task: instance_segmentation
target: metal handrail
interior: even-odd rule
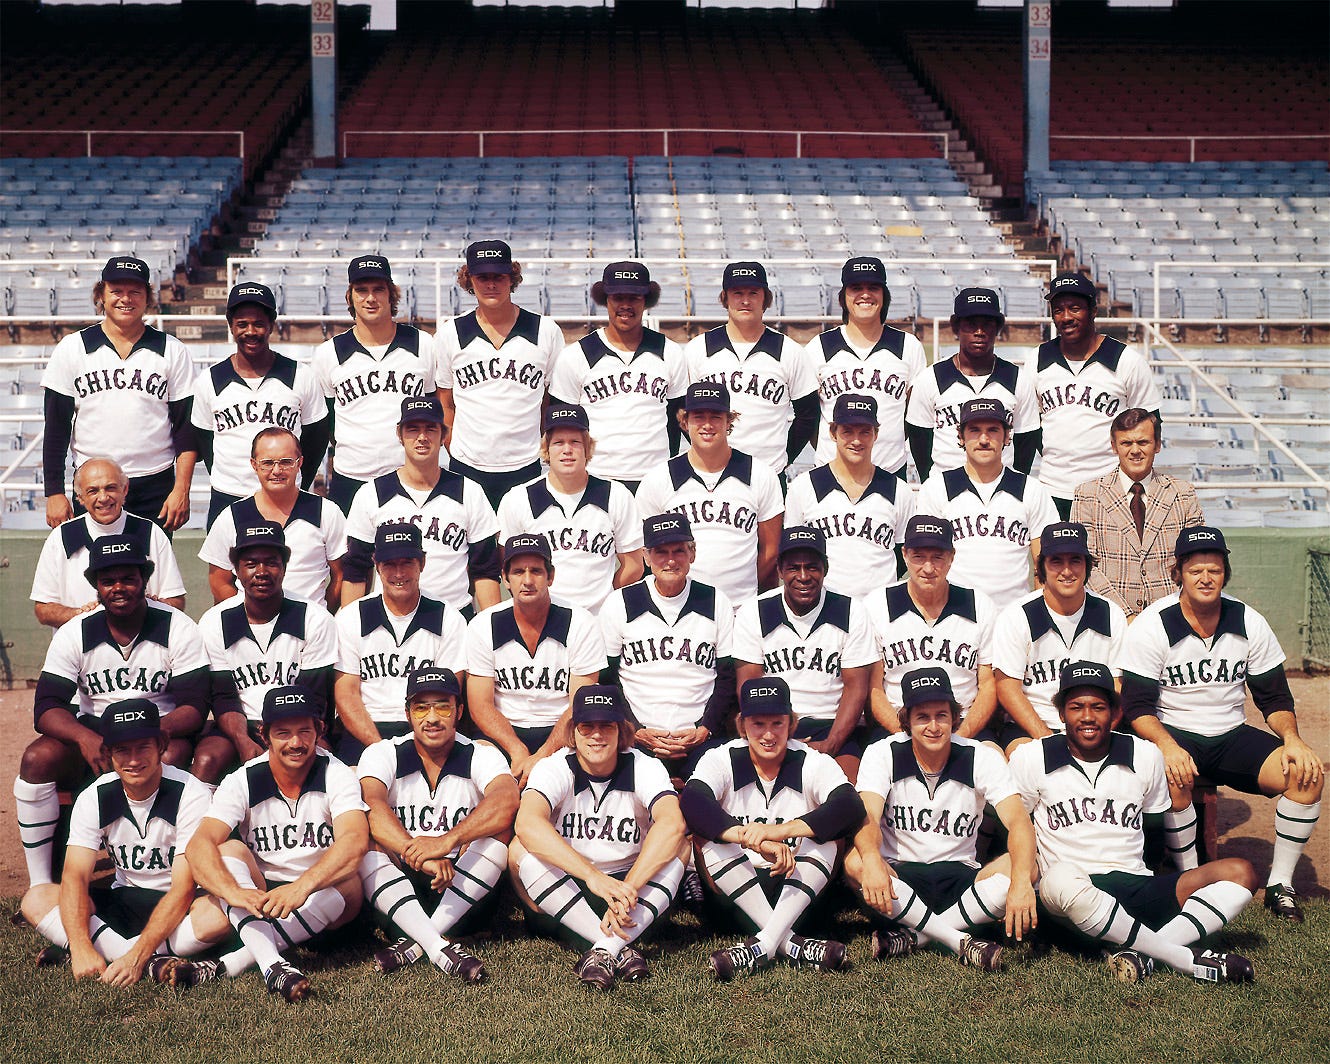
[[[245,154],[245,131],[212,129],[196,130],[130,129],[45,129],[7,128],[0,130],[0,136],[9,135],[82,135],[85,139],[85,157],[93,157],[92,141],[95,136],[108,135],[120,136],[135,135],[170,136],[202,136],[221,135],[238,137],[238,150],[237,157],[243,159]]]
[[[1330,140],[1330,134],[1289,134],[1267,133],[1263,134],[1150,135],[1136,135],[1070,134],[1050,135],[1050,141],[1102,141],[1185,142],[1189,144],[1189,162],[1196,162],[1196,146],[1198,142],[1265,141],[1274,139],[1283,140]]]

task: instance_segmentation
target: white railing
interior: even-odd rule
[[[1196,162],[1196,148],[1198,143],[1219,142],[1243,142],[1281,140],[1320,140],[1330,143],[1330,134],[1290,134],[1268,133],[1252,135],[1213,134],[1197,135],[1108,135],[1072,134],[1050,135],[1050,141],[1113,141],[1184,143],[1189,147],[1189,162]]]
[[[245,131],[209,129],[201,130],[123,129],[34,129],[12,128],[0,130],[0,136],[47,136],[84,137],[86,157],[92,157],[94,138],[101,136],[110,136],[122,139],[129,136],[173,137],[190,136],[194,137],[215,136],[236,137],[238,145],[236,155],[243,160],[245,153]],[[112,152],[104,154],[117,154]]]

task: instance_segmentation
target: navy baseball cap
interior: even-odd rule
[[[547,433],[560,428],[576,429],[589,432],[589,417],[584,407],[578,404],[568,404],[555,401],[550,403],[542,417],[542,432]]]
[[[643,539],[645,548],[650,549],[678,542],[692,542],[694,538],[688,519],[682,514],[671,513],[650,517],[643,522]]]
[[[916,514],[911,517],[907,523],[903,544],[904,548],[939,548],[949,550],[953,549],[953,530],[950,522],[937,516]]]
[[[135,566],[152,571],[153,564],[146,554],[142,543],[134,537],[123,534],[100,537],[94,541],[88,549],[88,561],[85,574],[90,583],[94,583],[93,574],[106,569],[121,566]]]
[[[283,553],[284,557],[289,558],[290,550],[285,543],[283,527],[275,521],[258,520],[253,522],[247,522],[236,526],[236,540],[230,552],[233,557],[238,555],[244,550],[255,547],[276,547]]]
[[[619,261],[605,266],[601,283],[603,292],[607,294],[616,294],[647,295],[652,284],[647,266],[633,261]]]
[[[435,394],[407,397],[401,401],[401,411],[398,424],[400,426],[412,421],[421,421],[443,425],[445,421],[442,405]]]
[[[390,265],[386,258],[378,255],[362,255],[351,260],[348,267],[348,282],[353,283],[362,280],[376,278],[392,281]]]
[[[1083,524],[1074,522],[1059,522],[1046,525],[1040,537],[1040,553],[1045,557],[1057,554],[1075,554],[1090,558],[1087,530]]]
[[[574,726],[584,723],[605,722],[621,723],[627,719],[626,702],[620,687],[613,684],[590,684],[582,686],[574,695],[572,702],[572,722]]]
[[[549,541],[545,535],[540,533],[524,533],[507,538],[503,546],[503,555],[505,571],[509,563],[515,558],[522,555],[536,555],[544,559],[548,563],[552,564],[552,551]]]
[[[926,667],[905,672],[901,680],[902,706],[906,711],[922,703],[936,701],[945,701],[956,704],[948,673],[942,667]]]
[[[778,552],[778,559],[789,552],[797,550],[809,550],[821,556],[824,562],[827,558],[825,534],[818,528],[801,524],[783,529],[780,536]]]
[[[409,521],[386,522],[376,528],[374,538],[373,559],[375,563],[412,558],[424,558],[423,539],[419,526]]]
[[[1070,692],[1078,688],[1089,687],[1101,690],[1108,698],[1111,707],[1116,708],[1119,700],[1114,684],[1113,674],[1105,664],[1095,662],[1079,661],[1069,663],[1062,668],[1059,674],[1059,687],[1052,700],[1056,707],[1061,710]]]
[[[1005,425],[1009,424],[1007,408],[999,399],[988,397],[980,397],[965,401],[960,407],[959,418],[959,425],[963,426],[971,421],[980,420],[993,420],[998,421]]]
[[[1076,296],[1088,300],[1093,307],[1098,301],[1098,290],[1094,283],[1087,277],[1077,272],[1064,272],[1055,275],[1045,299],[1051,301],[1059,296],[1068,295]]]
[[[429,666],[415,669],[408,673],[406,687],[406,699],[409,703],[417,694],[434,693],[461,697],[461,682],[451,669]]]
[[[842,286],[865,283],[886,286],[886,269],[881,259],[871,256],[852,257],[843,264],[841,275]]]
[[[244,282],[233,287],[228,296],[226,307],[228,313],[237,307],[249,303],[256,304],[268,311],[270,315],[275,316],[277,311],[276,299],[273,292],[268,286],[253,282]]]
[[[972,287],[963,289],[956,295],[954,302],[953,317],[959,319],[970,317],[994,317],[1001,325],[1006,320],[1001,310],[997,294],[991,289]]]
[[[837,396],[835,401],[831,423],[838,425],[868,425],[877,427],[880,423],[877,415],[878,405],[876,400],[873,396],[848,393]]]
[[[155,703],[146,699],[130,699],[113,703],[107,707],[101,718],[101,732],[104,743],[109,746],[146,738],[160,738],[163,734],[160,724],[160,711]]]
[[[769,288],[766,271],[762,263],[747,261],[726,264],[722,277],[722,290],[741,288]]]
[[[684,407],[685,413],[708,411],[726,413],[731,411],[730,394],[727,388],[722,384],[709,381],[700,381],[688,385],[685,395]]]
[[[101,280],[105,282],[124,281],[135,281],[150,286],[150,271],[147,263],[140,259],[132,256],[114,256],[106,262],[101,272]]]
[[[1198,525],[1184,528],[1178,533],[1175,543],[1175,559],[1179,560],[1188,555],[1201,552],[1217,552],[1229,554],[1223,534],[1219,529],[1211,526]]]
[[[272,724],[282,720],[300,717],[308,717],[318,721],[323,719],[323,710],[316,700],[312,691],[306,686],[297,684],[271,688],[264,695],[261,719],[263,724]]]
[[[740,716],[773,715],[792,714],[793,710],[790,690],[785,680],[775,676],[764,676],[746,680],[740,685],[739,694]]]
[[[469,273],[473,275],[490,274],[511,274],[513,270],[512,252],[510,246],[502,240],[484,240],[474,242],[466,248],[466,265]]]

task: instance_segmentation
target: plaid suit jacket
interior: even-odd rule
[[[1119,605],[1129,620],[1154,601],[1178,589],[1169,575],[1177,533],[1184,527],[1204,523],[1204,516],[1193,486],[1187,481],[1156,473],[1146,497],[1145,529],[1143,537],[1137,535],[1127,496],[1121,491],[1117,470],[1076,487],[1070,519],[1087,527],[1090,551],[1097,563],[1089,574],[1088,588]]]

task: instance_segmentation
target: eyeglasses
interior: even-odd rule
[[[441,717],[452,717],[457,711],[457,704],[450,702],[412,702],[409,707],[411,716],[420,719],[427,717],[432,712],[438,712]]]
[[[286,471],[294,468],[300,463],[301,459],[293,458],[283,458],[279,459],[265,459],[256,461],[256,465],[264,472],[269,472],[276,468]]]

